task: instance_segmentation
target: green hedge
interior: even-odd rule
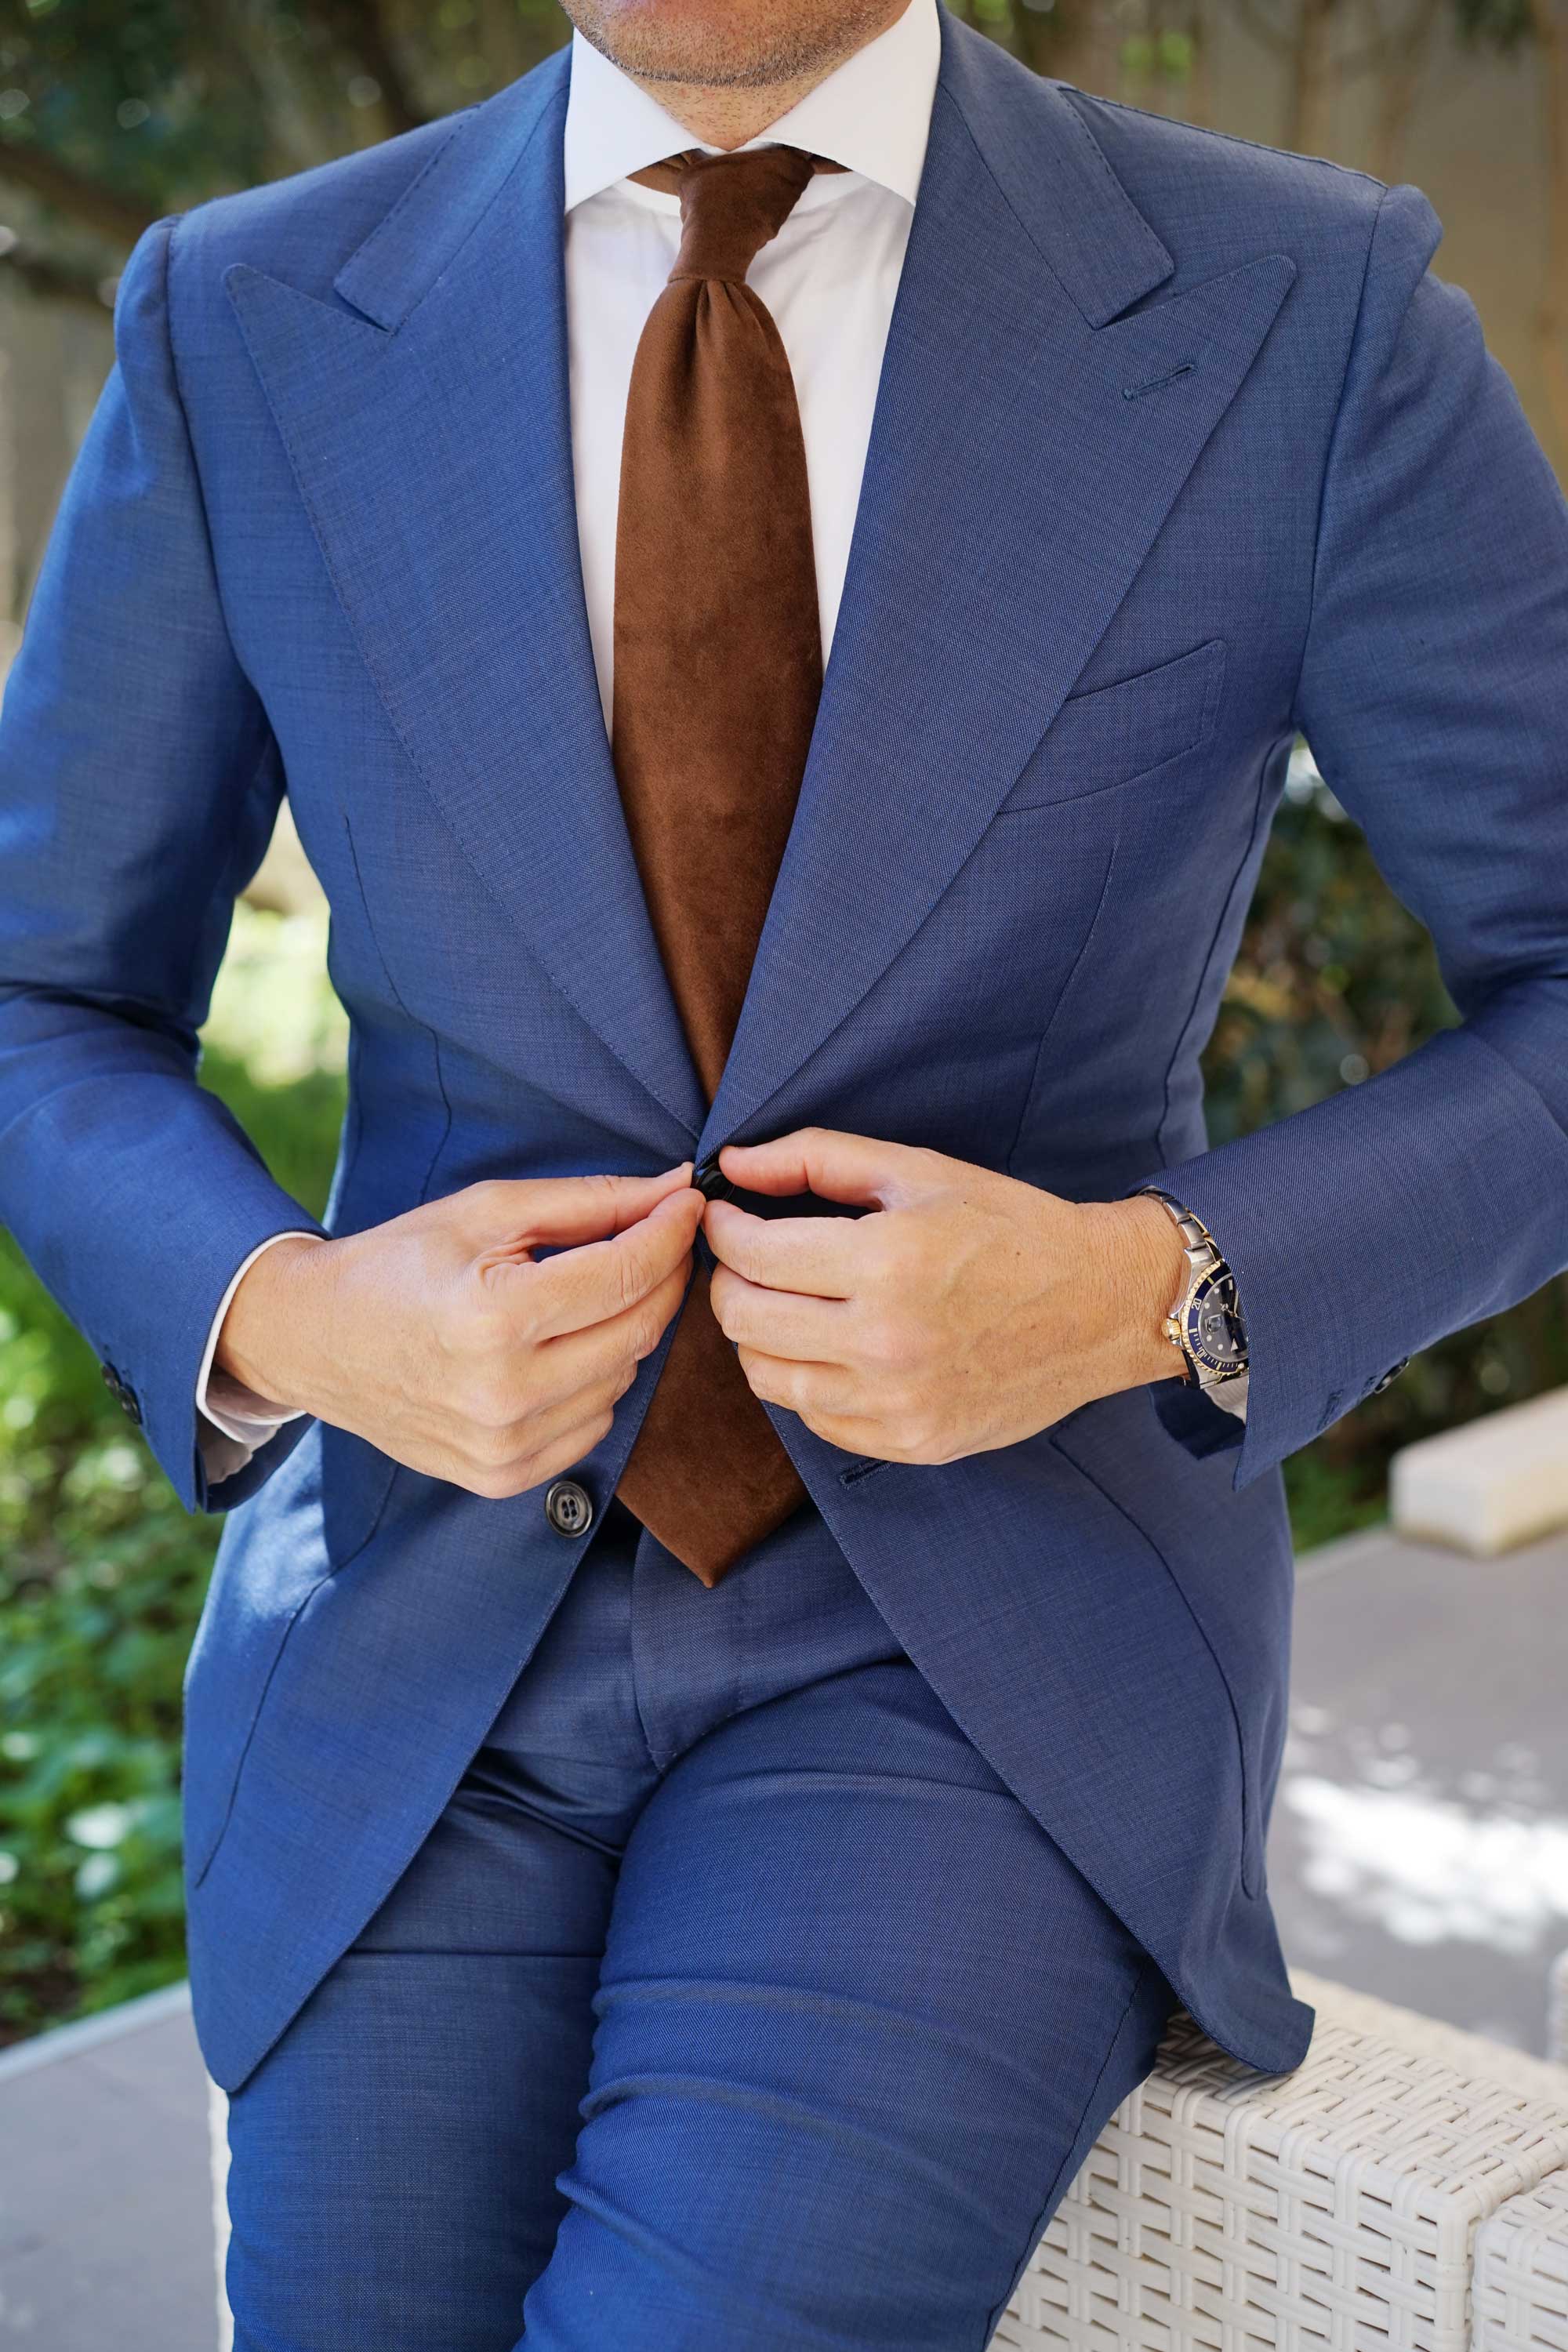
[[[1288,793],[1275,824],[1239,955],[1205,1061],[1208,1126],[1215,1143],[1283,1117],[1378,1073],[1456,1019],[1427,933],[1386,891],[1360,831],[1343,814],[1300,746]],[[1393,1387],[1341,1421],[1285,1466],[1300,1549],[1382,1517],[1389,1455],[1403,1444],[1568,1381],[1568,1276],[1503,1315],[1462,1331],[1418,1355]]]
[[[27,1271],[8,1236],[0,1235],[0,2042],[154,1988],[183,1973],[183,1911],[179,1861],[178,1751],[181,1675],[214,1554],[219,1522],[187,1516],[103,1385],[96,1360]],[[319,1213],[323,1204],[341,1117],[342,1080],[321,1070],[285,1085],[259,1085],[244,1065],[209,1050],[205,1079],[231,1104],[289,1191]]]

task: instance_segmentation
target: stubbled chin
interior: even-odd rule
[[[638,79],[709,89],[761,87],[824,77],[857,44],[852,37],[846,47],[844,11],[826,11],[820,28],[810,22],[810,11],[787,0],[564,0],[566,12],[585,37],[624,72]]]

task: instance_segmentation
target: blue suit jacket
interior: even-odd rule
[[[188,1505],[233,1509],[188,1678],[188,1852],[198,2024],[217,2079],[237,2085],[407,1864],[533,1645],[576,1558],[531,1495],[484,1502],[319,1423],[293,1426],[211,1492],[199,1463],[193,1395],[205,1329],[235,1266],[268,1233],[306,1223],[192,1071],[234,896],[257,864],[284,791],[333,908],[331,973],[353,1020],[351,1103],[328,1226],[353,1231],[485,1177],[640,1170],[814,1121],[931,1145],[1077,1198],[1110,1198],[1159,1173],[1217,1234],[1240,1280],[1255,1366],[1246,1430],[1171,1383],[1093,1402],[1032,1440],[939,1468],[855,1460],[773,1413],[812,1496],[899,1639],[988,1759],[1154,1955],[1204,2026],[1256,2067],[1296,2063],[1311,2020],[1289,1991],[1264,1887],[1264,1833],[1283,1731],[1292,1570],[1279,1465],[1412,1349],[1524,1296],[1568,1262],[1568,511],[1464,296],[1426,274],[1438,224],[1417,191],[1144,115],[1036,78],[943,13],[942,73],[824,696],[795,826],[723,1084],[706,1111],[639,898],[596,693],[575,542],[563,328],[561,153],[567,52],[458,118],[148,230],[122,281],[117,365],[65,499],[0,733],[0,1206],[43,1277],[140,1402],[149,1438]],[[1206,1150],[1198,1069],[1299,727],[1401,897],[1431,926],[1463,1021],[1385,1075],[1241,1141]],[[659,1367],[654,1356],[578,1475],[611,1494]]]

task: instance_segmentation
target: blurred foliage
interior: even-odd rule
[[[1384,887],[1362,834],[1325,787],[1303,745],[1298,747],[1287,791],[1272,831],[1241,948],[1205,1059],[1208,1130],[1216,1144],[1372,1077],[1456,1019],[1428,934]],[[1387,1459],[1403,1444],[1568,1381],[1568,1277],[1563,1277],[1507,1313],[1457,1333],[1421,1353],[1390,1388],[1342,1420],[1285,1465],[1298,1545],[1301,1549],[1384,1515]]]
[[[72,178],[55,187],[57,208],[114,237],[116,201],[133,234],[134,222],[321,162],[478,100],[526,70],[568,37],[571,26],[552,0],[437,0],[435,6],[391,0],[0,0],[0,156],[8,153],[22,184],[28,184],[28,151],[46,156]]]
[[[478,101],[523,73],[569,37],[569,22],[548,0],[0,0],[0,261],[14,280],[47,300],[67,299],[100,313],[110,302],[124,251],[151,220],[224,193],[295,173]]]
[[[0,2042],[176,1979],[184,1969],[178,1794],[181,1678],[221,1523],[189,1517],[103,1385],[96,1358],[29,1273],[10,1238],[0,1233]],[[324,924],[241,910],[208,1031],[202,1079],[230,1106],[288,1191],[318,1214],[324,1205],[342,1111],[342,1017],[321,980]]]
[[[1458,22],[1465,37],[1474,43],[1489,44],[1507,54],[1532,37],[1537,27],[1531,0],[1456,0]]]
[[[9,0],[0,14],[0,68],[8,89],[5,138],[18,145],[38,145],[151,211],[159,212],[237,175],[237,184],[266,176],[268,142],[266,112],[232,13],[192,7],[181,0]]]

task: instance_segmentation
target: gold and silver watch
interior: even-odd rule
[[[1182,1359],[1184,1378],[1227,1411],[1245,1418],[1248,1381],[1247,1341],[1234,1276],[1205,1226],[1190,1210],[1157,1187],[1141,1187],[1168,1211],[1179,1230],[1189,1268],[1188,1280],[1163,1320],[1163,1330]]]

